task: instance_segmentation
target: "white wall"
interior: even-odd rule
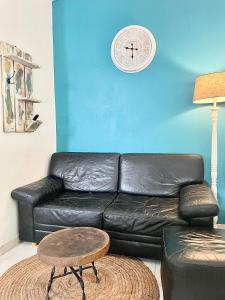
[[[33,56],[33,61],[41,66],[41,70],[34,70],[34,90],[35,96],[43,100],[43,104],[35,104],[35,110],[40,114],[40,118],[43,122],[40,128],[34,133],[4,133],[2,127],[2,99],[0,99],[0,251],[15,240],[18,235],[17,216],[17,207],[15,201],[11,199],[10,194],[11,190],[22,185],[26,184],[45,176],[50,155],[56,148],[55,123],[54,87],[53,68],[53,52],[52,29],[52,0],[0,0],[0,41],[5,41],[15,45]]]

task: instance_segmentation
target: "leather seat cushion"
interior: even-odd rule
[[[34,218],[35,228],[39,228],[41,224],[57,225],[70,227],[77,226],[91,226],[99,228],[103,227],[102,226],[102,215],[107,206],[111,203],[116,196],[116,193],[93,193],[68,191],[64,191],[56,197],[45,202],[41,203],[34,208]]]
[[[188,222],[180,218],[178,214],[178,198],[171,198],[153,197],[136,195],[124,194],[120,194],[113,203],[111,203],[105,211],[103,215],[103,228],[108,231],[110,231],[148,235],[160,237],[162,236],[162,230],[163,226],[168,225],[188,225]]]

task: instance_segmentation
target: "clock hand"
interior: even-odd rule
[[[131,43],[131,47],[125,46],[127,47],[123,47],[127,50],[131,50],[132,52],[131,57],[133,61],[134,55],[134,51],[138,51],[138,48],[134,48],[133,45],[134,47],[133,43]]]

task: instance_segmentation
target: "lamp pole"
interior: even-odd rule
[[[212,113],[212,135],[211,154],[211,188],[214,195],[217,200],[217,125],[218,113],[218,109],[217,104],[215,99],[214,98],[212,109],[211,107]]]

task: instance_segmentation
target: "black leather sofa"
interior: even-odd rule
[[[213,216],[217,215],[219,210],[217,202],[208,186],[204,181],[204,170],[202,157],[198,155],[166,154],[132,154],[100,153],[54,153],[51,158],[48,176],[41,180],[17,189],[12,192],[12,197],[18,201],[19,221],[19,236],[21,240],[34,242],[38,242],[47,234],[66,227],[83,226],[91,226],[103,229],[108,232],[111,238],[111,244],[110,251],[114,253],[157,259],[161,259],[161,248],[162,230],[165,225],[174,225],[189,226],[196,225],[213,226]]]

